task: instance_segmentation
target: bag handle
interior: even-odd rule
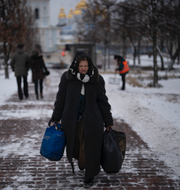
[[[56,126],[58,131],[62,131],[62,127],[60,123],[55,122],[55,124],[54,122],[55,128]]]

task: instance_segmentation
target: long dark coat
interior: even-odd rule
[[[45,74],[43,73],[47,72],[47,69],[42,56],[31,56],[30,66],[32,71],[32,78],[33,80],[42,79],[45,77]]]
[[[111,108],[108,102],[108,98],[105,94],[105,84],[103,78],[98,73],[97,69],[95,70],[96,76],[95,74],[96,79],[87,83],[84,83],[85,89],[85,105],[82,118],[83,120],[84,137],[85,153],[85,167],[86,169],[85,178],[89,178],[93,177],[99,173],[100,169],[100,163],[101,153],[102,141],[104,126],[112,126],[113,122],[110,110]],[[54,106],[55,106],[52,117],[59,122],[61,120],[62,127],[66,137],[67,142],[66,149],[67,153],[67,157],[70,163],[72,163],[73,150],[75,137],[75,133],[77,121],[78,113],[78,104],[80,97],[81,92],[82,82],[72,76],[70,71],[63,73],[59,87],[59,89]]]
[[[15,73],[15,75],[16,77],[21,76],[26,76],[28,75],[28,71],[30,62],[30,56],[22,49],[18,49],[16,53],[13,55],[10,65],[11,63],[11,67],[12,69]]]

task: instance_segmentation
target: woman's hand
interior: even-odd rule
[[[51,122],[54,126],[56,121],[56,123],[60,123],[60,122],[55,120],[55,119],[51,117],[48,123],[49,126],[51,126]]]
[[[109,128],[114,129],[112,127],[114,126],[109,126],[106,128],[109,133]]]

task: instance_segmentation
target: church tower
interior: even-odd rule
[[[27,0],[27,6],[31,8],[35,21],[37,29],[38,27],[39,39],[39,43],[41,47],[42,51],[42,52],[46,53],[55,52],[56,50],[56,45],[57,43],[60,30],[58,27],[54,26],[50,26],[50,0]]]
[[[63,26],[66,25],[66,14],[64,12],[64,8],[61,8],[60,11],[58,18],[59,16],[59,26]]]
[[[73,24],[73,9],[70,9],[70,11],[68,15],[68,25]]]
[[[37,25],[37,27],[46,27],[50,25],[50,21],[49,8],[49,4],[50,0],[27,0],[27,5],[30,6],[33,12],[34,18]]]

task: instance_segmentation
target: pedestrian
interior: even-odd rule
[[[114,59],[118,62],[117,63],[118,68],[115,69],[115,73],[117,71],[119,71],[119,73],[122,79],[122,86],[121,90],[125,90],[125,79],[126,75],[129,71],[129,67],[127,62],[126,59],[119,55],[114,55]]]
[[[72,159],[74,158],[78,160],[78,164],[80,171],[85,169],[84,186],[89,187],[93,185],[94,176],[98,175],[100,168],[100,164],[102,141],[103,136],[104,126],[108,129],[113,126],[113,121],[111,113],[111,107],[109,103],[108,104],[108,99],[105,93],[105,83],[103,78],[98,72],[98,70],[93,63],[90,57],[84,52],[78,52],[75,57],[68,71],[64,72],[61,78],[57,95],[52,116],[49,122],[49,126],[54,121],[58,122],[61,121],[62,128],[65,134],[66,138],[66,153],[68,160],[73,167]]]
[[[22,100],[23,98],[23,93],[24,91],[24,95],[27,99],[28,97],[28,83],[27,78],[29,67],[30,61],[30,57],[23,49],[24,45],[22,44],[20,44],[16,47],[18,48],[16,53],[13,56],[10,64],[12,69],[15,73],[16,78],[17,82],[18,91],[19,99]],[[21,85],[21,81],[23,78],[23,92],[22,91]]]
[[[42,100],[43,97],[43,80],[47,74],[48,75],[49,75],[49,71],[48,71],[43,59],[43,57],[41,54],[39,57],[39,51],[37,50],[33,50],[32,53],[31,58],[30,65],[32,72],[32,78],[34,85],[36,98],[38,101],[39,97],[39,90],[40,92],[40,96]]]

